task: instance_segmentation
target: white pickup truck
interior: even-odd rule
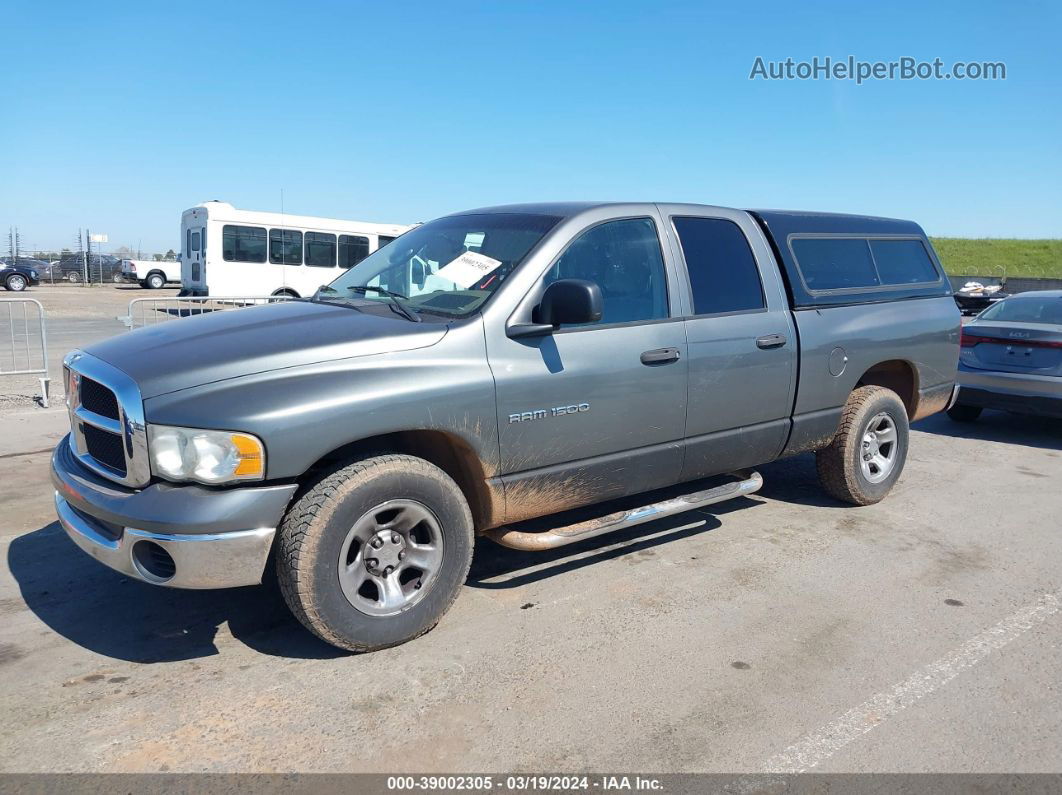
[[[121,261],[120,272],[123,281],[130,283],[139,283],[141,287],[149,289],[160,289],[168,283],[181,283],[181,264],[179,260],[159,261],[150,261],[126,259]]]

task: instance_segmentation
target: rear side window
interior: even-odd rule
[[[222,247],[224,260],[259,263],[266,263],[267,237],[266,228],[229,225],[224,225],[223,230]]]
[[[338,245],[339,266],[345,268],[351,268],[369,255],[369,238],[361,236],[340,235]]]
[[[891,285],[913,284],[939,281],[939,275],[921,241],[914,239],[872,239],[869,244],[881,283]]]
[[[315,232],[306,232],[305,237],[305,263],[310,266],[331,267],[336,266],[336,235],[332,234]]]
[[[692,217],[674,217],[673,223],[679,238],[689,275],[693,296],[693,312],[698,315],[738,312],[765,308],[765,302],[758,269],[745,235],[736,224],[728,220]]]
[[[880,285],[867,240],[863,238],[795,238],[790,242],[804,280],[809,290],[824,290],[875,287]]]
[[[270,229],[269,236],[269,261],[274,264],[302,265],[302,248],[303,244],[302,233],[296,230]]]

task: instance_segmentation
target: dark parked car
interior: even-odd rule
[[[86,257],[89,282],[109,282],[122,283],[121,266],[121,260],[115,256],[91,254]],[[73,283],[84,281],[85,277],[86,263],[80,254],[74,254],[63,257],[57,265],[53,266],[52,273],[55,280],[64,280]]]
[[[31,286],[38,286],[40,273],[35,269],[19,262],[13,265],[0,264],[0,284],[9,291],[20,292]]]
[[[968,422],[977,419],[985,408],[1043,416],[1062,417],[1062,290],[1020,293],[1002,300],[984,311],[963,328],[957,381],[959,388],[955,403],[947,412],[955,421]]]

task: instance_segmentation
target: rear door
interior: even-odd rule
[[[689,349],[689,390],[682,478],[686,480],[767,462],[779,455],[789,432],[797,364],[797,342],[780,273],[762,235],[748,214],[737,211],[660,206],[671,242],[686,268],[689,305],[684,325]]]
[[[207,217],[205,209],[197,208],[185,213],[182,222],[182,236],[181,279],[183,287],[203,292],[207,287],[206,258],[206,249]]]

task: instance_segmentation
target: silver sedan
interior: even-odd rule
[[[985,408],[1042,416],[1062,417],[1062,290],[1019,293],[991,306],[963,327],[958,370],[958,395],[948,414],[954,421],[967,422],[975,420]]]

